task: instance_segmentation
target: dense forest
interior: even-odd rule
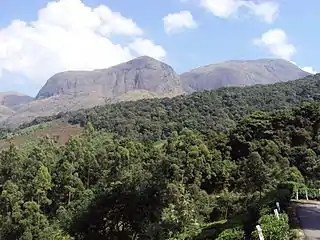
[[[256,85],[248,87],[237,87],[223,88],[213,91],[200,92],[185,96],[179,96],[171,99],[167,98],[163,99],[148,99],[102,106],[87,110],[82,110],[69,113],[61,113],[55,116],[38,118],[31,122],[20,126],[23,128],[54,119],[60,119],[75,124],[79,123],[85,125],[89,120],[94,125],[96,129],[101,129],[124,136],[128,136],[143,140],[144,139],[151,139],[153,140],[165,138],[173,131],[180,132],[183,128],[187,128],[199,131],[205,130],[222,131],[235,127],[237,121],[241,118],[257,110],[264,111],[271,111],[291,107],[306,101],[312,101],[320,99],[320,74],[308,76],[304,79],[270,85]]]
[[[316,101],[320,90],[320,76],[316,75],[302,80],[274,85],[239,88],[227,88],[168,99],[156,99],[110,105],[54,117],[36,120],[29,125],[58,118],[83,125],[86,129],[81,135],[73,136],[63,147],[49,137],[19,148],[12,144],[0,153],[0,239],[44,239],[157,239],[162,240],[203,239],[234,240],[250,237],[257,239],[255,225],[259,223],[263,227],[266,240],[285,240],[291,238],[290,225],[288,217],[288,201],[296,188],[320,188],[319,176],[320,172],[320,102]],[[280,202],[281,212],[279,221],[273,216],[276,201]]]

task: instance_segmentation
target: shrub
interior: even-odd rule
[[[243,230],[239,228],[229,228],[231,229],[227,229],[220,233],[217,239],[215,240],[241,240],[245,239],[245,235]]]
[[[264,237],[265,240],[289,240],[290,236],[290,227],[288,222],[288,218],[287,214],[281,214],[279,215],[280,219],[278,219],[272,214],[268,214],[270,215],[265,215],[260,218],[259,221],[260,226],[261,226]],[[253,234],[254,239],[258,239],[258,234],[256,229]]]

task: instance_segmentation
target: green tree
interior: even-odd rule
[[[32,182],[34,189],[34,195],[39,206],[50,205],[52,201],[47,197],[48,193],[52,188],[51,176],[46,166],[41,166],[39,170],[37,175],[35,177]]]

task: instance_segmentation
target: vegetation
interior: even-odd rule
[[[72,125],[64,122],[58,121],[54,121],[50,122],[44,122],[39,124],[24,128],[18,129],[14,131],[6,129],[2,131],[2,138],[0,138],[0,149],[9,147],[10,142],[15,144],[17,146],[28,145],[32,144],[32,142],[36,141],[40,138],[48,136],[55,139],[59,144],[65,144],[71,136],[76,135],[82,132],[84,129],[77,125]]]
[[[320,99],[320,74],[309,76],[304,79],[271,85],[257,85],[249,87],[238,87],[222,88],[215,91],[207,91],[185,96],[179,96],[171,99],[167,98],[161,99],[148,99],[131,102],[124,102],[116,104],[102,106],[87,110],[82,110],[71,113],[61,113],[55,116],[38,118],[31,122],[21,126],[21,128],[57,119],[84,126],[90,121],[96,129],[103,129],[109,132],[116,133],[121,136],[137,138],[143,140],[155,140],[164,139],[170,135],[173,131],[181,132],[184,128],[205,132],[209,130],[214,131],[225,131],[236,126],[236,123],[243,117],[255,111],[271,111],[293,107],[304,102],[310,102]]]
[[[18,148],[12,144],[0,153],[0,239],[156,239],[180,240],[185,239],[242,239],[246,236],[256,236],[255,227],[258,222],[266,232],[265,239],[272,239],[281,232],[281,240],[289,238],[289,227],[287,215],[288,201],[296,189],[304,188],[319,189],[320,159],[319,154],[320,102],[301,103],[315,98],[317,90],[310,87],[318,85],[317,76],[306,80],[272,86],[257,86],[249,88],[233,88],[195,94],[190,96],[159,100],[146,100],[102,107],[58,117],[85,126],[85,130],[62,145],[54,139],[46,137]],[[278,221],[272,214],[276,201],[280,202],[282,212]],[[287,108],[268,112],[283,107]]]
[[[288,216],[285,214],[280,214],[278,219],[272,214],[268,214],[270,215],[266,215],[262,216],[259,220],[259,224],[263,230],[264,239],[267,240],[289,240],[290,238],[290,229],[289,225]],[[258,236],[257,231],[255,231],[254,234],[256,239],[260,239],[256,236]]]

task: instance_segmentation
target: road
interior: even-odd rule
[[[297,207],[297,215],[300,221],[301,228],[304,232],[306,240],[320,240],[320,204],[310,203],[305,203],[303,204],[299,204]]]

